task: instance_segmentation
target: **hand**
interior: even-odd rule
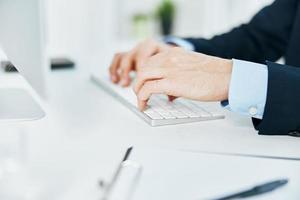
[[[148,100],[152,94],[165,94],[169,96],[189,98],[190,99],[202,101],[220,101],[228,99],[228,94],[232,68],[232,61],[230,60],[219,58],[198,53],[190,52],[177,48],[173,48],[146,59],[137,74],[137,81],[134,87],[138,100],[138,106],[140,110],[145,110]]]
[[[112,82],[117,84],[118,83],[125,87],[129,86],[131,82],[130,73],[132,71],[138,71],[140,66],[143,66],[143,61],[152,56],[156,54],[165,51],[173,47],[170,45],[164,44],[151,39],[149,39],[144,41],[139,44],[133,49],[130,51],[122,53],[118,53],[114,56],[113,60],[109,69],[110,73],[110,77]]]

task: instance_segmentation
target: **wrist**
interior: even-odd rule
[[[224,67],[226,71],[224,74],[224,78],[223,85],[224,88],[222,101],[227,100],[228,100],[229,96],[230,85],[232,73],[233,63],[233,61],[228,59],[224,59]]]
[[[223,66],[225,70],[226,73],[231,74],[232,72],[233,64],[233,60],[229,59],[222,59],[223,61]]]

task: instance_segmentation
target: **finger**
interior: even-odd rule
[[[135,53],[131,52],[123,56],[121,61],[120,64],[120,73],[121,85],[125,87],[127,87],[130,83],[131,82],[130,73],[134,67],[134,54]]]
[[[156,47],[157,48],[152,50],[154,51],[150,52],[150,51],[145,53],[137,52],[136,59],[136,67],[140,69],[147,68],[145,67],[161,66],[163,62],[166,58],[166,56],[164,53],[160,53],[158,48]]]
[[[143,50],[137,51],[136,58],[136,67],[139,68],[144,67],[144,64],[147,59],[157,54],[159,51],[158,47],[153,45],[151,45],[145,48],[140,48]]]
[[[147,103],[152,94],[168,94],[170,93],[170,89],[168,86],[166,79],[160,79],[162,80],[149,81],[145,83],[137,95],[138,101],[138,107],[142,112],[147,107]]]
[[[146,67],[148,68],[144,68],[137,73],[136,82],[134,86],[134,90],[136,94],[138,93],[146,81],[159,79],[166,78],[167,74],[169,73],[170,69],[157,67]]]
[[[137,93],[140,89],[142,85],[143,85],[145,81],[153,79],[159,79],[164,78],[171,69],[167,69],[163,67],[164,55],[162,54],[158,54],[153,56],[152,57],[145,60],[144,63],[143,67],[141,67],[137,74],[136,81],[136,83],[134,87],[134,91]]]
[[[119,77],[118,70],[120,61],[123,53],[116,53],[114,57],[109,69],[110,73],[110,77],[112,82],[114,83],[118,83],[119,81]]]
[[[144,63],[145,59],[146,59],[160,53],[160,52],[167,51],[170,47],[171,46],[162,42],[158,42],[158,41],[151,39],[149,39],[137,46],[138,50],[136,56],[136,64],[137,68],[144,67]]]

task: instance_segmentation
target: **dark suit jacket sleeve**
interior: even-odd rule
[[[265,63],[266,60],[275,61],[282,57],[287,47],[297,10],[298,0],[277,0],[271,5],[266,7],[256,14],[249,24],[246,24],[234,29],[228,33],[220,35],[208,40],[200,38],[185,38],[195,46],[195,51],[207,54],[231,59],[233,58],[255,62],[260,63]]]
[[[267,62],[268,67],[268,71],[269,77],[268,82],[267,99],[264,114],[263,120],[253,120],[256,128],[260,134],[273,135],[286,135],[286,134],[299,137],[300,135],[300,119],[299,115],[300,111],[300,68],[290,66],[282,65],[270,62]]]

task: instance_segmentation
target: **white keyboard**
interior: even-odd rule
[[[137,107],[136,97],[132,89],[130,88],[125,89],[111,83],[107,78],[103,78],[95,76],[92,76],[92,80],[99,86],[110,94],[134,112],[141,117],[152,126],[156,126],[177,124],[194,122],[210,120],[219,119],[223,119],[225,116],[217,112],[210,110],[204,106],[194,101],[182,99],[178,99],[172,102],[168,101],[167,97],[162,95],[153,95],[149,100],[147,109],[143,112],[140,112]]]

